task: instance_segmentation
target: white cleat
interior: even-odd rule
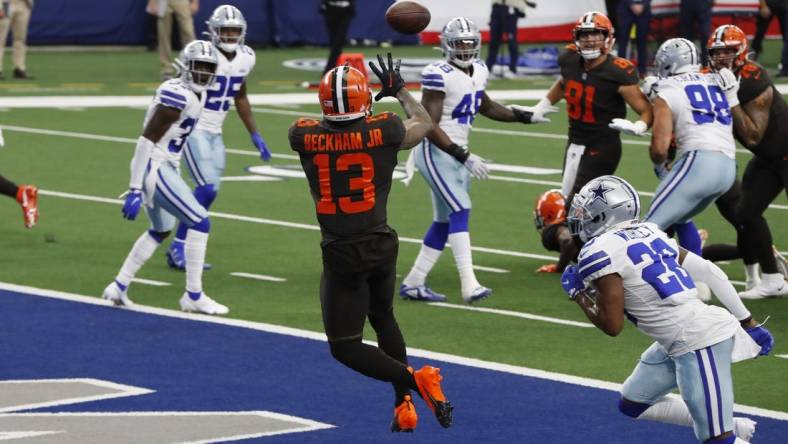
[[[780,273],[776,273],[774,274],[765,274],[762,276],[761,283],[749,290],[739,293],[739,296],[743,299],[762,299],[770,297],[788,296],[788,284]]]
[[[122,306],[129,307],[134,305],[133,301],[128,297],[126,291],[122,291],[114,281],[107,286],[103,292],[102,297],[104,299],[113,302],[117,306]]]
[[[744,441],[749,442],[755,433],[757,422],[749,418],[743,417],[734,417],[734,434],[739,438]]]
[[[201,313],[211,315],[224,315],[229,313],[229,308],[217,302],[202,292],[199,299],[193,300],[189,297],[188,293],[184,293],[179,302],[182,310],[186,312],[190,312]]]

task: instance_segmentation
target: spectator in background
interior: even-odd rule
[[[647,39],[650,28],[651,11],[650,6],[651,0],[624,0],[619,2],[618,6],[616,28],[616,35],[618,43],[618,53],[619,57],[628,58],[627,53],[627,49],[629,42],[631,25],[635,24],[636,28],[637,62],[637,68],[642,78],[645,74],[647,65]]]
[[[681,0],[679,11],[679,25],[681,37],[692,41],[696,34],[694,30],[695,23],[697,23],[697,34],[700,40],[699,48],[704,46],[710,34],[712,9],[715,0]],[[708,57],[707,51],[700,52],[702,66],[707,65]]]
[[[185,46],[196,38],[192,17],[199,9],[199,0],[149,0],[146,10],[149,14],[158,16],[157,29],[161,80],[169,80],[174,74],[171,36],[174,16],[180,31],[181,45]]]
[[[13,34],[13,62],[14,66],[13,77],[17,79],[34,79],[27,73],[26,66],[26,41],[29,23],[34,1],[35,0],[2,0],[2,4],[0,10],[0,79],[5,79],[2,70],[5,46],[9,29]]]
[[[520,17],[525,17],[526,6],[534,8],[538,5],[527,0],[493,0],[490,21],[490,40],[488,56],[487,55],[486,64],[491,74],[493,73],[493,67],[496,63],[499,49],[504,34],[508,36],[508,42],[510,57],[508,70],[503,70],[501,77],[509,79],[517,78],[516,69],[519,54],[518,50],[517,33],[517,22]]]
[[[762,50],[762,42],[772,18],[777,18],[783,38],[783,46],[780,71],[777,75],[781,77],[788,76],[788,48],[785,44],[786,28],[786,18],[788,15],[788,8],[786,8],[786,0],[760,0],[760,7],[758,16],[756,17],[757,21],[756,32],[752,42],[752,48],[755,54],[752,58],[756,61]]]
[[[615,30],[617,28],[618,24],[617,7],[620,0],[605,0],[607,15],[612,24]]]
[[[355,14],[355,9],[354,0],[321,0],[320,11],[324,18],[329,35],[329,42],[330,52],[324,68],[323,74],[334,68],[337,60],[341,53],[346,39],[350,22]]]

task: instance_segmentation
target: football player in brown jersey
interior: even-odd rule
[[[388,96],[397,98],[409,118],[404,121],[390,111],[371,116],[372,98],[365,74],[349,66],[336,67],[325,74],[319,87],[319,101],[323,114],[322,120],[300,118],[289,128],[289,140],[292,149],[298,153],[308,181],[322,235],[323,270],[320,283],[320,298],[325,330],[332,356],[345,365],[367,376],[394,384],[395,410],[391,431],[413,431],[418,421],[409,391],[417,390],[444,428],[451,425],[453,408],[441,390],[439,369],[428,365],[417,371],[407,366],[406,346],[393,312],[398,240],[397,234],[387,223],[387,200],[399,150],[415,146],[433,127],[430,116],[405,88],[399,72],[399,59],[394,66],[390,53],[387,66],[379,55],[379,67],[370,61],[370,67],[381,80],[382,88],[375,100]],[[377,335],[378,347],[362,343],[364,324],[368,318]]]
[[[573,43],[559,59],[561,75],[535,107],[536,112],[563,99],[567,102],[567,112],[569,119],[569,142],[566,150],[562,183],[562,192],[570,203],[574,194],[592,178],[614,173],[621,157],[621,142],[619,132],[643,136],[653,120],[651,105],[638,87],[638,71],[632,63],[609,53],[615,41],[613,28],[609,19],[603,13],[592,11],[582,15],[573,29]],[[640,116],[636,122],[626,121],[627,104]]]
[[[567,224],[567,214],[564,195],[557,189],[553,189],[545,192],[536,200],[534,211],[534,219],[536,228],[540,235],[543,246],[546,250],[559,252],[558,262],[542,265],[535,271],[551,273],[562,273],[570,261],[576,261],[581,246],[578,238],[572,236]]]
[[[763,215],[769,204],[781,193],[785,191],[788,184],[788,146],[785,142],[788,138],[788,108],[785,101],[772,83],[766,71],[758,64],[747,59],[747,37],[741,29],[733,25],[723,25],[714,30],[707,43],[711,70],[726,68],[734,72],[739,78],[738,98],[742,106],[732,108],[734,134],[737,140],[755,155],[748,163],[742,178],[742,192],[736,208],[736,218],[747,237],[746,245],[752,249],[758,262],[746,265],[748,281],[757,281],[758,263],[762,271],[761,282],[740,294],[741,298],[756,299],[772,296],[782,296],[788,294],[788,283],[778,267],[778,262],[772,244],[772,239],[769,227]]]

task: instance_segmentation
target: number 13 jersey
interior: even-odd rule
[[[234,59],[229,60],[222,51],[216,50],[218,62],[214,84],[204,92],[204,109],[201,115],[196,130],[217,134],[222,133],[222,126],[236,94],[239,90],[255,66],[256,58],[255,52],[247,46],[241,45],[237,48]]]
[[[697,291],[691,277],[678,263],[678,248],[674,240],[669,238],[652,223],[628,223],[618,225],[584,245],[578,257],[578,270],[586,285],[592,287],[595,280],[606,275],[617,273],[623,279],[625,315],[638,329],[658,342],[672,356],[678,356],[687,352],[715,344],[733,335],[739,327],[738,321],[726,310],[720,307],[707,305],[696,298]]]
[[[325,120],[299,119],[289,128],[289,141],[292,149],[298,153],[315,202],[317,217],[324,240],[341,239],[366,234],[391,231],[387,224],[386,206],[394,169],[397,164],[397,155],[405,135],[404,123],[395,113],[385,112],[377,115],[361,118],[345,123],[329,123]]]

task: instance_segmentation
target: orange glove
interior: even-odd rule
[[[541,273],[558,273],[559,271],[557,267],[557,264],[553,263],[554,264],[547,264],[543,265],[536,270],[536,272]]]

